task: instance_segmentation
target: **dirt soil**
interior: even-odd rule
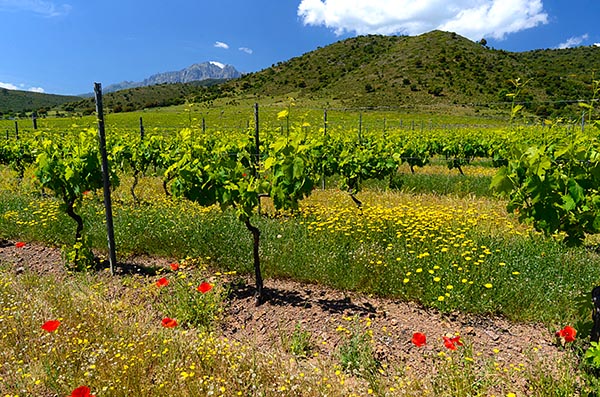
[[[461,313],[444,314],[432,309],[424,308],[414,303],[378,298],[335,290],[318,285],[305,284],[287,280],[266,279],[265,284],[270,299],[259,307],[254,304],[253,280],[248,279],[245,287],[235,290],[228,305],[226,318],[221,327],[223,337],[250,343],[264,349],[282,345],[282,335],[291,335],[298,324],[312,335],[313,353],[328,356],[336,354],[337,348],[357,321],[362,328],[372,330],[377,358],[392,365],[400,365],[422,375],[431,370],[431,358],[446,350],[442,340],[443,336],[460,335],[466,346],[471,346],[473,356],[490,358],[506,367],[530,363],[533,358],[554,359],[563,354],[557,345],[554,331],[540,324],[514,323],[500,317],[478,316]],[[10,266],[16,274],[26,271],[55,274],[58,278],[67,277],[59,250],[35,244],[28,244],[21,248],[15,247],[15,241],[0,240],[0,264]],[[156,266],[168,266],[168,261],[163,258],[137,257],[127,259],[128,272]],[[427,337],[427,344],[419,348],[410,341],[414,332],[424,333]]]

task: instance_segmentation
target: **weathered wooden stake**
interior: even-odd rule
[[[327,109],[324,109],[324,135],[326,138],[327,134],[327,126],[328,122],[327,117]],[[325,190],[325,164],[323,164],[322,167],[322,190]]]
[[[98,120],[98,129],[102,169],[103,177],[104,197],[107,231],[107,235],[109,255],[109,262],[111,275],[114,275],[116,259],[114,232],[112,208],[110,190],[110,185],[108,161],[107,157],[105,131],[102,98],[102,89],[100,83],[94,83],[94,87],[96,103],[96,109]]]
[[[37,116],[36,112],[32,112],[32,119],[33,129],[36,130],[37,130]]]
[[[255,179],[259,179],[260,155],[260,137],[259,132],[260,134],[259,123],[259,107],[258,103],[255,103],[254,108],[255,133],[255,148],[253,170],[254,175]],[[258,207],[258,214],[261,214],[261,199],[259,196]]]
[[[247,228],[253,235],[253,260],[255,273],[257,293],[256,298],[256,304],[259,305],[264,302],[265,298],[263,286],[263,282],[260,265],[259,247],[260,237],[260,230],[251,224],[249,219],[245,219],[245,224]],[[260,155],[259,120],[259,106],[256,102],[254,106],[255,130],[255,146],[254,169],[255,178],[259,178]],[[259,196],[258,207],[258,213],[261,214],[261,202]]]
[[[254,167],[255,177],[258,177],[259,164],[260,160],[260,154],[259,123],[259,107],[258,103],[255,103],[254,107],[255,129],[255,148]]]
[[[358,138],[360,144],[362,141],[362,113],[363,112],[359,113],[359,121]]]
[[[145,140],[144,139],[145,132],[143,123],[143,119],[141,116],[139,119],[140,137],[141,141]]]
[[[593,311],[592,315],[593,321],[593,326],[590,335],[590,340],[593,342],[599,342],[600,338],[600,286],[597,286],[592,290],[591,295],[592,295]]]

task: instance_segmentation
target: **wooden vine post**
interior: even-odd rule
[[[144,139],[145,131],[143,123],[143,119],[141,116],[139,119],[139,120],[140,140],[143,141]]]
[[[96,103],[96,109],[98,120],[98,131],[100,148],[103,179],[104,200],[105,208],[107,231],[107,235],[109,255],[109,262],[111,275],[114,275],[116,259],[113,219],[110,189],[110,185],[108,161],[107,157],[105,131],[102,98],[102,89],[100,83],[94,83],[94,87]]]
[[[593,321],[593,326],[590,335],[590,340],[593,342],[599,342],[600,338],[600,286],[597,286],[592,290],[591,295],[592,295],[593,311],[592,315]]]
[[[260,243],[260,230],[255,226],[253,226],[247,217],[244,221],[246,227],[253,234],[253,261],[255,273],[257,293],[256,296],[256,304],[259,305],[263,303],[265,299],[263,284],[263,280],[260,267],[259,245]],[[255,178],[259,179],[260,153],[259,121],[259,106],[256,102],[254,106],[255,130],[254,174]],[[260,214],[260,199],[259,197],[258,206],[258,211]]]
[[[324,109],[323,120],[323,124],[324,136],[326,139],[327,135],[327,130],[328,120],[327,109]],[[322,168],[321,166],[322,176],[321,180],[322,186],[322,190],[325,190],[326,185],[325,176],[325,165],[322,161]]]
[[[255,148],[254,165],[254,169],[255,177],[258,177],[258,173],[260,160],[260,152],[259,121],[259,107],[258,103],[255,103],[254,108],[255,130]]]

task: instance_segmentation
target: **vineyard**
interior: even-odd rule
[[[0,237],[6,247],[13,241],[60,247],[65,270],[59,281],[27,272],[18,276],[4,260],[0,264],[0,329],[4,335],[0,355],[0,393],[8,395],[65,395],[84,383],[98,395],[287,395],[545,395],[560,389],[565,396],[597,391],[598,347],[588,342],[592,327],[590,290],[599,283],[596,233],[600,232],[600,124],[555,122],[527,124],[518,119],[518,107],[513,107],[513,119],[473,124],[459,117],[440,120],[414,119],[383,111],[340,112],[296,108],[291,101],[287,106],[221,111],[185,107],[182,112],[116,114],[107,116],[107,145],[118,264],[115,276],[106,275],[106,232],[97,126],[94,118],[39,119],[35,129],[1,119],[0,160]],[[268,356],[219,335],[219,323],[226,320],[227,302],[240,289],[249,290],[255,305],[269,305],[274,298],[266,281],[287,279],[400,302],[412,302],[444,316],[469,315],[500,316],[508,321],[541,324],[549,330],[546,341],[532,341],[516,356],[502,356],[503,346],[485,350],[467,332],[431,330],[447,349],[440,350],[430,334],[424,353],[419,329],[404,329],[409,336],[400,359],[378,357],[378,344],[405,334],[372,336],[376,316],[349,317],[337,325],[338,347],[320,358],[317,338],[298,321],[291,330],[279,332],[280,348],[290,361],[273,364]],[[142,254],[167,260],[132,275],[123,270],[128,259]],[[421,380],[406,368],[435,365],[434,376]],[[578,336],[554,343],[554,331],[573,325]],[[51,318],[63,325],[50,331],[39,327]],[[120,319],[107,329],[100,325],[117,311]],[[51,287],[58,282],[70,286],[68,291]],[[554,361],[541,359],[538,349]]]

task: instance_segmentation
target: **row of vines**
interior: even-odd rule
[[[383,132],[327,131],[311,132],[303,126],[261,131],[259,147],[252,128],[244,132],[207,134],[198,129],[187,128],[174,135],[155,134],[143,137],[132,133],[108,136],[111,184],[118,185],[118,174],[127,173],[133,174],[132,197],[136,203],[135,189],[139,177],[151,173],[162,177],[165,194],[183,197],[206,206],[219,205],[223,210],[232,208],[254,237],[254,254],[258,296],[262,300],[262,283],[258,253],[260,231],[250,222],[263,197],[270,197],[276,210],[294,211],[302,200],[325,178],[336,176],[342,189],[348,192],[358,206],[363,205],[356,196],[364,180],[393,178],[403,163],[411,168],[425,166],[433,159],[440,159],[463,174],[463,167],[475,159],[486,159],[498,170],[492,184],[499,192],[509,193],[509,210],[516,212],[521,220],[532,222],[536,228],[549,234],[564,232],[567,243],[580,244],[586,234],[600,232],[600,145],[597,128],[581,131],[549,125],[545,128],[525,128],[487,129],[465,128],[453,131],[419,131],[392,130]],[[102,188],[102,177],[95,129],[74,129],[70,131],[53,132],[41,131],[21,139],[0,141],[0,163],[13,169],[19,179],[30,166],[41,188],[51,192],[60,200],[66,213],[76,222],[75,245],[71,259],[75,266],[89,260],[91,250],[86,245],[82,219],[75,211],[85,192]]]

